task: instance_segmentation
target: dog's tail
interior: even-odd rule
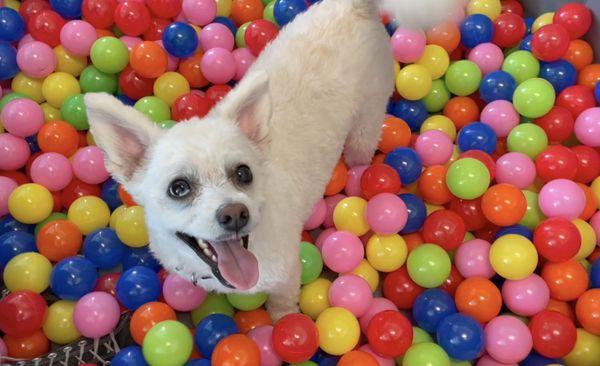
[[[386,14],[395,25],[405,27],[419,28],[424,29],[442,22],[446,20],[459,20],[464,14],[464,9],[468,0],[354,0],[355,6],[361,6],[361,2],[365,7],[373,7],[374,3],[377,3],[382,13]]]

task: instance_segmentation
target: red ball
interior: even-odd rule
[[[526,25],[522,17],[513,13],[504,13],[497,17],[494,22],[494,34],[492,42],[503,48],[513,47],[519,44],[523,38],[526,32]]]
[[[44,10],[30,18],[27,24],[27,29],[34,39],[45,43],[52,47],[55,47],[61,44],[60,39],[60,31],[66,22],[59,14],[51,10]]]
[[[83,0],[82,5],[82,17],[96,28],[105,29],[110,28],[114,22],[114,15],[117,4],[117,0]]]
[[[572,222],[567,219],[557,217],[544,220],[535,228],[534,232],[533,241],[539,254],[544,258],[552,262],[562,262],[567,261],[574,257],[578,252],[580,248],[582,239],[579,230]]]
[[[42,327],[46,317],[47,311],[47,306],[46,302],[42,296],[34,292],[26,290],[27,291],[19,291],[11,293],[5,297],[0,302],[0,330],[6,334],[13,336],[26,336],[38,330]]]
[[[181,12],[182,4],[182,0],[146,0],[146,4],[154,16],[159,18],[166,19],[173,18],[177,16]]]
[[[555,143],[560,143],[569,138],[573,133],[575,121],[570,110],[565,107],[556,105],[545,115],[534,120],[534,123],[541,127],[545,132],[550,142]]]
[[[578,145],[571,148],[577,157],[578,161],[578,166],[577,173],[574,179],[575,181],[586,184],[592,182],[596,177],[600,176],[600,153],[591,147],[582,145]]]
[[[318,331],[313,321],[307,316],[303,314],[289,314],[280,319],[274,326],[272,336],[273,347],[275,351],[285,362],[292,363],[297,363],[307,361],[317,351],[319,342]]]
[[[495,172],[496,166],[494,159],[488,154],[481,150],[469,150],[460,154],[459,159],[464,158],[473,158],[478,160],[484,164],[488,170],[490,176],[490,180],[493,180],[495,176]]]
[[[536,157],[535,162],[537,172],[540,179],[545,182],[552,180],[561,178],[571,180],[575,178],[578,168],[578,160],[576,155],[570,148],[560,145],[553,145],[548,147]]]
[[[418,285],[409,276],[406,265],[400,268],[387,274],[383,283],[383,296],[394,303],[400,310],[410,310],[412,307],[415,300],[425,289]]]
[[[596,106],[596,102],[593,91],[585,86],[581,85],[574,85],[563,90],[558,96],[555,105],[564,107],[571,112],[572,116],[576,119],[583,111]]]
[[[553,19],[553,23],[563,25],[570,35],[571,39],[579,38],[586,34],[592,24],[592,15],[589,9],[584,4],[576,3],[568,3],[559,8],[555,13]]]
[[[252,21],[246,30],[244,37],[247,48],[256,56],[258,56],[266,46],[270,42],[277,36],[279,30],[275,24],[267,20],[261,19]]]
[[[452,296],[454,296],[458,287],[465,279],[460,273],[454,265],[452,265],[450,274],[443,284],[439,287],[445,291]]]
[[[165,29],[171,22],[166,19],[157,18],[153,18],[148,29],[143,33],[143,39],[146,41],[157,41],[162,40],[162,35]]]
[[[61,192],[60,196],[62,203],[67,210],[73,202],[79,197],[92,195],[100,198],[101,190],[100,185],[90,184],[86,183],[74,177],[73,177],[72,181]]]
[[[206,96],[211,104],[212,107],[225,97],[232,88],[229,85],[225,84],[221,84],[217,85],[213,85],[206,90]]]
[[[121,274],[116,272],[114,273],[108,273],[103,275],[99,277],[95,287],[93,291],[100,291],[108,293],[115,297],[116,297],[116,289],[115,291],[116,286]]]
[[[19,13],[25,22],[26,24],[31,17],[39,13],[44,10],[51,10],[52,8],[49,2],[44,0],[24,0],[21,4],[19,8]]]
[[[132,1],[125,1],[118,4],[114,13],[114,20],[117,26],[125,35],[132,36],[138,36],[147,31],[151,24],[151,15],[149,10],[142,2]]]
[[[134,100],[137,100],[147,96],[153,95],[153,88],[154,80],[149,78],[145,78],[140,76],[135,72],[131,66],[127,66],[119,75],[119,86],[122,92],[128,97]]]
[[[573,322],[566,316],[556,311],[552,311],[544,310],[535,315],[530,321],[529,326],[533,340],[533,346],[534,350],[543,356],[551,358],[561,358],[565,356],[574,348],[577,337],[576,328]]]
[[[467,231],[471,231],[478,230],[486,226],[489,222],[484,215],[481,205],[481,197],[471,200],[464,200],[453,197],[448,208],[460,216],[465,224]]]
[[[566,28],[559,24],[548,24],[537,30],[533,35],[531,43],[531,48],[532,52],[539,60],[549,62],[556,61],[565,55],[569,47],[570,39],[569,33]]]
[[[466,231],[466,226],[464,220],[456,213],[447,209],[432,212],[426,219],[423,226],[422,234],[424,242],[437,244],[447,250],[451,250],[457,248],[463,241]]]
[[[390,310],[386,310],[374,315],[369,323],[367,330],[367,337],[369,345],[374,352],[381,356],[388,358],[396,358],[404,355],[412,343],[413,337],[413,331],[410,321],[398,311]]]
[[[386,164],[373,164],[364,171],[361,177],[360,186],[364,196],[368,199],[380,193],[389,193],[398,194],[401,188],[401,181],[399,176],[395,169]]]
[[[193,117],[203,117],[210,111],[211,105],[209,101],[206,97],[193,92],[190,92],[177,98],[173,104],[172,109],[172,118],[176,121],[180,121],[189,119]]]
[[[502,0],[501,4],[502,8],[501,8],[502,13],[511,13],[524,17],[524,9],[522,4],[521,4],[519,0]]]

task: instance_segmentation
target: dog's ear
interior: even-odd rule
[[[134,174],[142,163],[148,148],[158,137],[161,133],[160,128],[142,113],[131,107],[122,104],[117,98],[105,93],[87,93],[84,98],[91,133],[96,143],[105,153],[105,163],[108,170],[116,180],[127,187]]]
[[[234,89],[230,91],[224,99],[215,107],[214,112],[217,116],[235,121],[248,138],[258,143],[263,142],[268,133],[270,119],[272,111],[271,99],[269,93],[269,77],[267,73],[259,70],[248,73],[238,84]]]

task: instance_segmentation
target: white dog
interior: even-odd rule
[[[299,245],[302,228],[314,205],[322,196],[330,175],[342,152],[348,165],[369,164],[376,149],[388,99],[393,91],[393,67],[389,36],[381,23],[376,0],[324,0],[296,17],[263,52],[238,85],[204,119],[194,118],[163,131],[141,113],[106,94],[86,94],[85,100],[91,130],[97,144],[105,151],[107,168],[145,210],[152,251],[166,269],[186,277],[206,289],[221,292],[267,292],[269,296],[267,306],[274,319],[297,310],[300,278]],[[391,12],[399,23],[422,27],[442,20],[464,0],[388,0],[384,7]]]

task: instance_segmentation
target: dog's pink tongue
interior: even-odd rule
[[[256,285],[259,276],[258,267],[258,262],[255,256],[249,251],[244,248],[241,240],[230,240],[216,243],[213,247],[217,254],[218,268],[223,278],[238,290],[246,290],[251,288]]]

